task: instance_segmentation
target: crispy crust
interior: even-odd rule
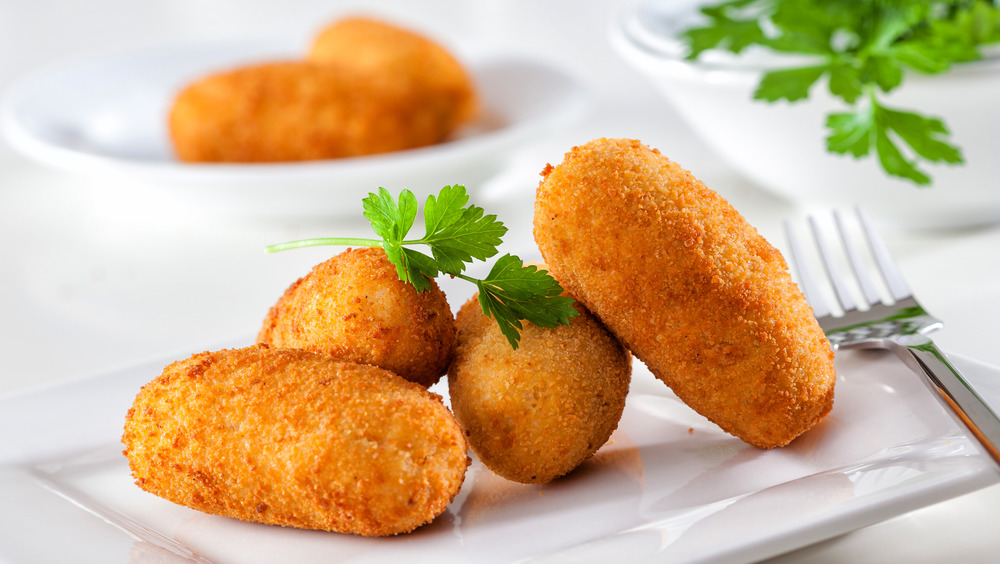
[[[311,62],[334,64],[383,73],[416,82],[421,90],[434,93],[434,99],[450,109],[448,128],[453,128],[475,117],[478,111],[478,101],[473,81],[461,63],[443,46],[423,35],[380,20],[364,17],[349,17],[334,22],[319,33],[312,44],[308,57]]]
[[[247,348],[201,353],[166,367],[163,374],[142,388],[127,416],[122,441],[137,485],[146,491],[200,511],[261,523],[378,536],[407,532],[434,519],[449,504],[462,485],[468,462],[465,438],[439,397],[380,368],[336,361],[327,356],[303,351],[256,346]]]
[[[598,450],[608,439],[617,426],[623,411],[631,374],[631,356],[616,338],[595,318],[578,306],[580,313],[568,325],[547,329],[525,322],[519,348],[513,350],[494,321],[484,314],[475,296],[462,307],[457,316],[459,334],[457,352],[448,374],[451,405],[475,453],[488,468],[510,480],[526,483],[546,483],[571,471]]]
[[[318,265],[306,276],[292,284],[269,312],[258,335],[257,342],[280,347],[300,348],[332,355],[340,359],[376,365],[427,387],[437,382],[446,371],[454,352],[455,338],[454,316],[444,294],[433,280],[429,291],[419,292],[411,285],[400,280],[395,269],[381,248],[361,248],[347,250]]]
[[[248,66],[207,76],[185,87],[174,100],[168,118],[169,130],[177,158],[189,162],[275,162],[317,160],[375,154],[424,146],[444,141],[454,127],[454,109],[438,95],[415,84],[384,73],[336,65],[293,61],[283,61]]]
[[[727,431],[753,445],[766,448],[785,445],[821,420],[831,410],[835,380],[833,353],[779,252],[770,245],[721,197],[676,164],[637,141],[625,139],[599,139],[569,151],[561,165],[546,168],[537,191],[534,222],[535,240],[555,276],[612,330],[655,375],[670,386],[683,401]]]

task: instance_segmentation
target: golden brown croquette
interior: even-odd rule
[[[792,282],[784,259],[729,203],[675,163],[636,140],[599,139],[570,150],[561,165],[546,167],[536,195],[534,237],[554,276],[608,326],[613,333],[687,404],[731,434],[764,449],[785,445],[821,420],[832,408],[835,379],[832,350],[798,287]]]
[[[408,532],[441,514],[462,486],[468,462],[467,445],[461,430],[439,396],[377,367],[336,361],[327,355],[258,345],[246,348],[201,353],[167,366],[161,375],[142,388],[128,413],[122,440],[136,484],[144,490],[199,511],[260,523],[377,536]]]
[[[524,483],[546,483],[573,470],[602,446],[616,428],[623,412],[631,374],[631,356],[618,340],[595,318],[578,305],[579,314],[566,325],[543,329],[525,321],[518,350],[513,350],[495,322],[483,313],[474,296],[460,310],[457,316],[458,343],[456,356],[449,370],[448,381],[451,406],[475,453],[484,465],[507,479]]]
[[[180,160],[190,162],[228,162],[237,163],[303,161],[369,155],[426,146],[443,141],[453,129],[453,110],[435,94],[422,89],[414,83],[380,73],[334,65],[292,61],[282,61],[252,65],[210,75],[185,87],[174,100],[168,118],[169,130],[175,153]]]
[[[445,128],[450,130],[475,117],[478,107],[476,88],[470,75],[456,57],[441,44],[414,31],[378,19],[356,16],[341,19],[324,28],[313,41],[308,57],[311,62],[339,65],[389,75],[416,83],[420,91],[430,93],[429,99],[443,106],[448,117]]]
[[[280,347],[300,348],[332,355],[340,359],[376,365],[427,387],[437,382],[446,371],[454,351],[455,337],[454,317],[444,294],[433,280],[429,290],[421,292],[399,278],[396,270],[382,249],[372,247],[347,250],[316,266],[309,274],[292,284],[270,310],[259,333],[257,342]]]

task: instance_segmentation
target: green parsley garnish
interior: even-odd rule
[[[980,46],[1000,42],[1000,8],[992,0],[729,0],[701,9],[710,21],[707,26],[688,29],[682,35],[689,45],[689,60],[709,49],[723,49],[737,53],[754,44],[779,52],[815,57],[815,63],[764,73],[753,98],[770,102],[784,99],[790,102],[807,98],[811,87],[826,76],[829,92],[849,105],[850,111],[831,113],[826,118],[828,152],[864,157],[874,151],[887,174],[906,179],[920,185],[929,185],[932,179],[916,166],[920,162],[964,163],[960,149],[948,141],[948,130],[942,120],[886,106],[880,97],[901,85],[907,69],[931,75],[947,71],[953,64],[980,59]]]
[[[478,289],[478,300],[484,314],[494,319],[512,347],[518,349],[523,319],[541,327],[568,325],[570,319],[578,314],[572,298],[562,295],[562,287],[547,272],[532,265],[525,266],[518,256],[507,254],[498,259],[485,279],[474,278],[463,273],[467,264],[477,260],[483,261],[495,255],[507,229],[494,215],[484,215],[484,209],[468,203],[469,197],[463,185],[443,187],[437,196],[429,195],[424,206],[425,235],[418,239],[406,239],[418,213],[417,199],[411,191],[404,189],[396,200],[384,187],[363,199],[364,214],[379,239],[351,238],[318,238],[295,241],[268,246],[266,250],[271,252],[316,245],[349,245],[382,247],[401,280],[410,283],[419,291],[430,290],[430,279],[446,274],[474,283]],[[431,256],[410,247],[420,245],[430,248]]]

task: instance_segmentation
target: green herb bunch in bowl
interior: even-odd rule
[[[990,0],[735,0],[708,2],[677,0],[641,0],[628,4],[613,27],[612,40],[619,53],[652,80],[692,129],[739,171],[762,187],[797,202],[826,206],[864,203],[882,216],[908,226],[937,228],[1000,222],[1000,7]]]

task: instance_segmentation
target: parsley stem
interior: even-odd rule
[[[471,277],[460,272],[446,272],[444,273],[466,281],[478,284],[482,280]]]
[[[360,238],[312,238],[270,245],[265,247],[265,251],[269,253],[312,246],[333,245],[352,245],[374,247],[383,247],[383,240]]]

